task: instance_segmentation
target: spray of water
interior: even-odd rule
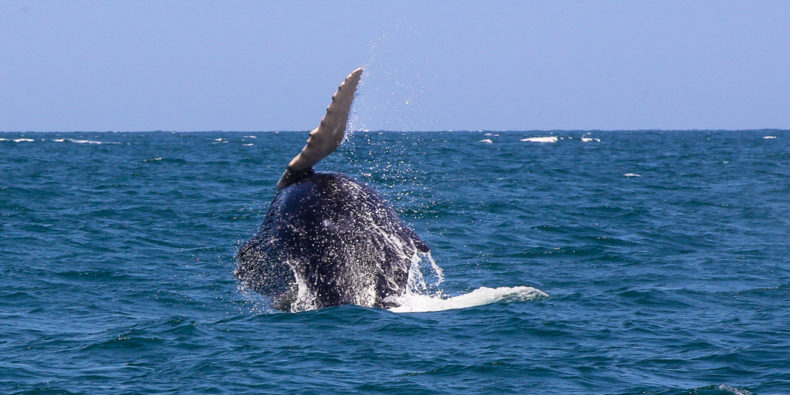
[[[430,312],[471,307],[500,302],[524,301],[549,296],[544,292],[535,288],[523,286],[491,288],[481,287],[468,293],[456,296],[449,296],[444,294],[443,290],[439,287],[444,279],[443,271],[436,263],[430,253],[419,253],[414,256],[408,282],[408,289],[403,295],[396,297],[393,301],[396,306],[388,310],[399,313]]]
[[[429,71],[424,61],[402,59],[403,52],[389,47],[386,32],[371,47],[370,59],[362,66],[365,70],[349,120],[345,140],[334,157],[343,156],[340,160],[355,177],[368,184],[377,184],[379,189],[383,187],[390,200],[416,204],[410,192],[388,194],[385,190],[401,184],[418,182],[412,177],[416,170],[411,168],[409,162],[380,159],[401,157],[408,148],[402,144],[395,144],[387,138],[375,139],[371,138],[375,133],[367,133],[370,125],[392,129],[419,129],[414,114],[420,111],[419,99],[425,90],[420,83],[422,76]],[[398,251],[401,259],[411,263],[406,289],[398,295],[387,298],[393,312],[410,312],[435,311],[476,306],[503,301],[527,300],[548,295],[542,291],[528,287],[479,288],[463,295],[446,296],[440,286],[445,274],[430,254],[417,251],[413,246],[396,245],[401,240],[384,229],[376,229],[378,240],[382,240],[394,251]],[[297,262],[286,262],[294,278],[290,291],[271,302],[275,309],[295,312],[317,309],[317,298],[299,268],[304,266]],[[353,290],[353,304],[373,307],[376,302],[376,284],[370,280],[380,273],[385,272],[385,268],[372,268],[373,271],[346,272],[342,277],[346,289]],[[386,29],[418,38],[419,34],[407,25],[399,23]],[[361,252],[357,250],[338,258],[345,263]],[[387,56],[398,56],[398,62],[389,62]],[[370,254],[376,254],[375,248],[364,251]],[[400,69],[392,69],[392,64],[399,64]],[[393,288],[399,288],[391,278]],[[347,267],[365,267],[352,265]]]
[[[487,287],[481,287],[470,292],[454,296],[446,295],[440,286],[444,279],[444,272],[429,253],[417,252],[412,256],[407,288],[403,295],[391,297],[388,301],[395,306],[388,309],[392,312],[401,313],[431,312],[474,307],[494,303],[519,302],[548,297],[547,293],[535,288],[524,286],[491,288]],[[315,296],[305,282],[296,274],[295,291],[295,297],[284,310],[294,312],[299,312],[317,309]],[[355,304],[369,307],[376,297],[374,288],[368,286],[366,293],[364,289],[358,295]],[[273,311],[270,309],[259,309],[263,311]],[[276,306],[282,310],[285,306]]]

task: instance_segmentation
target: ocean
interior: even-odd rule
[[[336,152],[318,165],[317,171],[340,171],[378,190],[429,245],[437,268],[421,267],[425,287],[406,296],[401,307],[386,310],[349,305],[295,313],[276,312],[268,299],[244,288],[234,276],[236,250],[259,227],[285,166],[304,144],[306,132],[212,132],[0,133],[0,393],[318,393],[379,392],[398,393],[777,394],[790,391],[790,130],[746,131],[570,131],[354,132]]]

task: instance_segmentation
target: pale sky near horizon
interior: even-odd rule
[[[790,1],[661,1],[615,2],[593,1],[402,2],[110,1],[11,1],[0,4],[0,130],[244,130],[310,130],[318,123],[338,83],[357,66],[367,68],[355,106],[351,129],[396,130],[662,129],[719,129],[790,128]]]

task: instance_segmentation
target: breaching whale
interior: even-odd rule
[[[362,72],[361,68],[350,73],[336,91],[318,127],[311,131],[305,147],[288,165],[277,185],[278,190],[257,233],[238,249],[235,276],[250,289],[273,298],[273,307],[283,310],[297,311],[346,304],[354,304],[372,307],[390,307],[395,305],[394,298],[405,293],[411,266],[419,251],[428,253],[429,247],[398,216],[390,204],[373,189],[343,174],[314,172],[313,167],[337,148],[343,140],[349,113]]]

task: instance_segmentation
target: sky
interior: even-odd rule
[[[308,130],[317,125],[337,85],[356,67],[366,67],[349,127],[353,130],[722,129],[790,128],[790,1],[398,1],[278,1],[0,1],[0,131],[233,130],[245,131]]]

